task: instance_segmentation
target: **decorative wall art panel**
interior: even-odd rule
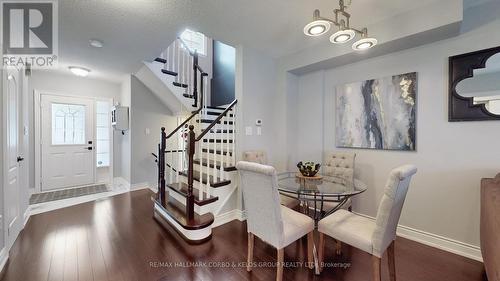
[[[417,72],[409,73],[337,86],[336,91],[336,147],[415,151],[416,147],[416,118]]]

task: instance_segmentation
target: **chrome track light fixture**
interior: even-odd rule
[[[328,32],[331,28],[332,24],[339,29],[330,37],[330,42],[337,44],[347,43],[356,37],[356,33],[362,37],[354,43],[353,42],[352,48],[357,51],[360,51],[372,48],[377,44],[377,39],[368,36],[368,31],[366,27],[359,30],[350,26],[350,19],[351,15],[346,11],[347,7],[344,0],[339,0],[339,4],[340,8],[334,10],[334,20],[322,17],[318,9],[315,10],[313,14],[313,21],[307,24],[304,28],[304,34],[313,37],[320,36]]]

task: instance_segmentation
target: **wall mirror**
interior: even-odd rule
[[[449,58],[450,67],[450,82],[449,105],[449,121],[471,121],[494,120],[500,120],[500,47],[465,54],[452,57]]]

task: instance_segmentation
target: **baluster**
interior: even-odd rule
[[[170,153],[170,162],[168,163],[170,167],[169,168],[169,184],[173,183],[174,182],[173,180],[174,174],[175,172],[173,167],[175,162],[174,163],[173,153]]]
[[[236,127],[237,126],[233,125],[232,136],[232,150],[233,152],[236,151],[235,148],[235,141],[236,143],[235,135],[235,131]],[[237,110],[237,106],[236,104],[233,108],[233,115],[232,120],[234,125],[236,121]],[[235,157],[234,152],[233,155],[231,157],[232,166],[235,166]]]
[[[229,131],[227,131],[225,135],[226,137],[226,146],[227,150],[230,150],[230,146]],[[226,158],[225,165],[226,167],[229,166],[231,156],[228,154]],[[230,115],[226,115],[226,120],[229,122],[231,118]],[[229,110],[228,114],[232,114],[230,112]],[[234,155],[234,152],[231,148],[231,150],[233,153]],[[229,126],[232,128],[233,128],[233,126]]]
[[[178,83],[182,83],[182,70],[183,66],[182,65],[182,45],[179,44],[178,49],[178,58],[177,73],[178,73],[177,77],[177,81]]]
[[[196,154],[197,154],[199,162],[199,180],[200,178],[199,185],[199,195],[200,199],[203,199],[203,192],[205,188],[203,182],[203,167],[202,163],[203,149],[204,144],[202,139],[198,144],[198,149]],[[201,128],[201,117],[199,113],[197,117],[198,123],[198,128]],[[201,129],[200,129],[200,133],[201,133]]]
[[[214,160],[213,175],[213,182],[216,182],[218,177],[218,173],[217,169],[216,165],[217,167],[218,156],[216,152],[217,148],[217,144],[216,141],[214,141],[213,146],[213,150]]]

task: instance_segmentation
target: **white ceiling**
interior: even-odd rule
[[[313,10],[318,7],[324,16],[332,16],[331,10],[337,7],[338,2],[330,0],[259,0],[255,1],[241,0],[108,0],[59,0],[59,52],[61,71],[66,71],[68,65],[77,65],[91,68],[93,76],[117,81],[124,75],[138,70],[142,60],[150,60],[162,51],[186,27],[202,32],[213,38],[230,44],[248,46],[275,58],[294,53],[329,39],[327,35],[317,39],[306,37],[302,32],[303,27],[312,17]],[[352,25],[358,28],[385,20],[396,15],[428,4],[439,0],[352,0],[352,5],[347,10],[353,14]],[[90,48],[87,41],[92,38],[104,40],[105,46],[101,49]]]

